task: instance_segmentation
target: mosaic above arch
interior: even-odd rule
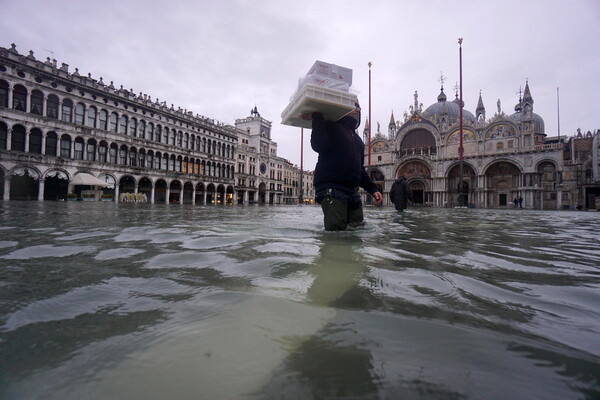
[[[449,135],[447,142],[447,144],[458,144],[460,140],[460,131],[456,130]],[[472,131],[467,129],[467,130],[463,129],[463,142],[470,141],[475,141],[476,139],[476,134]]]
[[[404,176],[408,178],[420,178],[427,179],[431,178],[431,170],[429,166],[423,162],[419,161],[409,161],[400,167],[398,171],[398,176]]]
[[[512,126],[508,124],[497,124],[489,128],[486,134],[486,139],[491,139],[516,136],[516,129]]]

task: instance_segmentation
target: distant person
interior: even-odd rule
[[[519,208],[521,208],[522,210],[523,198],[520,196],[518,199]]]
[[[513,204],[514,208],[517,208],[518,206],[518,199],[515,197],[513,200]]]
[[[411,189],[405,177],[401,175],[393,184],[390,193],[390,199],[394,204],[397,211],[402,212],[408,207],[408,200],[413,201],[413,194]]]
[[[368,175],[364,167],[364,154],[365,146],[356,131],[360,124],[361,116],[361,108],[357,101],[354,111],[336,121],[325,121],[322,114],[318,112],[303,116],[304,119],[312,119],[311,147],[319,154],[314,174],[315,200],[321,205],[324,216],[324,222],[325,230],[330,231],[344,230],[350,227],[356,227],[364,224],[364,219],[362,203],[357,187],[361,187],[375,198],[374,205],[382,202],[382,196],[375,184]]]

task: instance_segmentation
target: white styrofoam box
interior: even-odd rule
[[[302,115],[317,112],[321,112],[325,120],[336,121],[354,110],[358,97],[354,94],[311,84],[303,86],[294,97],[282,113],[282,124],[287,125],[311,129],[312,127],[312,120],[303,120]]]
[[[309,71],[307,75],[315,74],[335,79],[341,80],[345,82],[350,86],[352,85],[352,69],[347,68],[317,60],[313,65]]]
[[[308,84],[313,84],[321,86],[332,89],[341,90],[339,91],[349,92],[350,87],[348,83],[343,81],[322,76],[314,74],[308,74],[303,78],[299,80],[298,88],[297,91],[301,90],[302,87]]]

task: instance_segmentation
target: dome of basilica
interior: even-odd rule
[[[517,105],[515,108],[516,112],[509,117],[518,125],[522,122],[530,119],[533,122],[534,134],[541,134],[545,135],[545,125],[544,121],[541,116],[535,113],[531,112],[531,117],[527,118],[525,113]]]
[[[460,108],[459,105],[460,101],[457,97],[454,101],[448,102],[442,88],[437,102],[426,108],[422,115],[426,118],[433,120],[441,118],[443,116],[447,116],[449,121],[458,121],[460,112]],[[463,108],[463,119],[474,124],[476,120],[474,115]]]

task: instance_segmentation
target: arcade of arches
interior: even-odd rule
[[[458,196],[461,192],[465,194],[466,203],[470,206],[493,208],[505,208],[513,206],[513,200],[521,197],[530,203],[527,208],[552,209],[560,208],[561,193],[560,188],[562,177],[553,161],[546,161],[540,162],[534,173],[523,173],[521,168],[517,163],[506,160],[495,161],[480,172],[468,162],[461,164],[457,162],[450,166],[445,177],[441,178],[434,177],[432,164],[423,158],[416,158],[402,163],[397,167],[394,180],[401,176],[405,176],[413,192],[413,205],[428,205],[439,204],[447,206],[451,206],[458,203]],[[370,171],[370,176],[376,183],[380,191],[384,194],[385,180],[383,173],[375,168]],[[460,178],[462,174],[462,186]]]

